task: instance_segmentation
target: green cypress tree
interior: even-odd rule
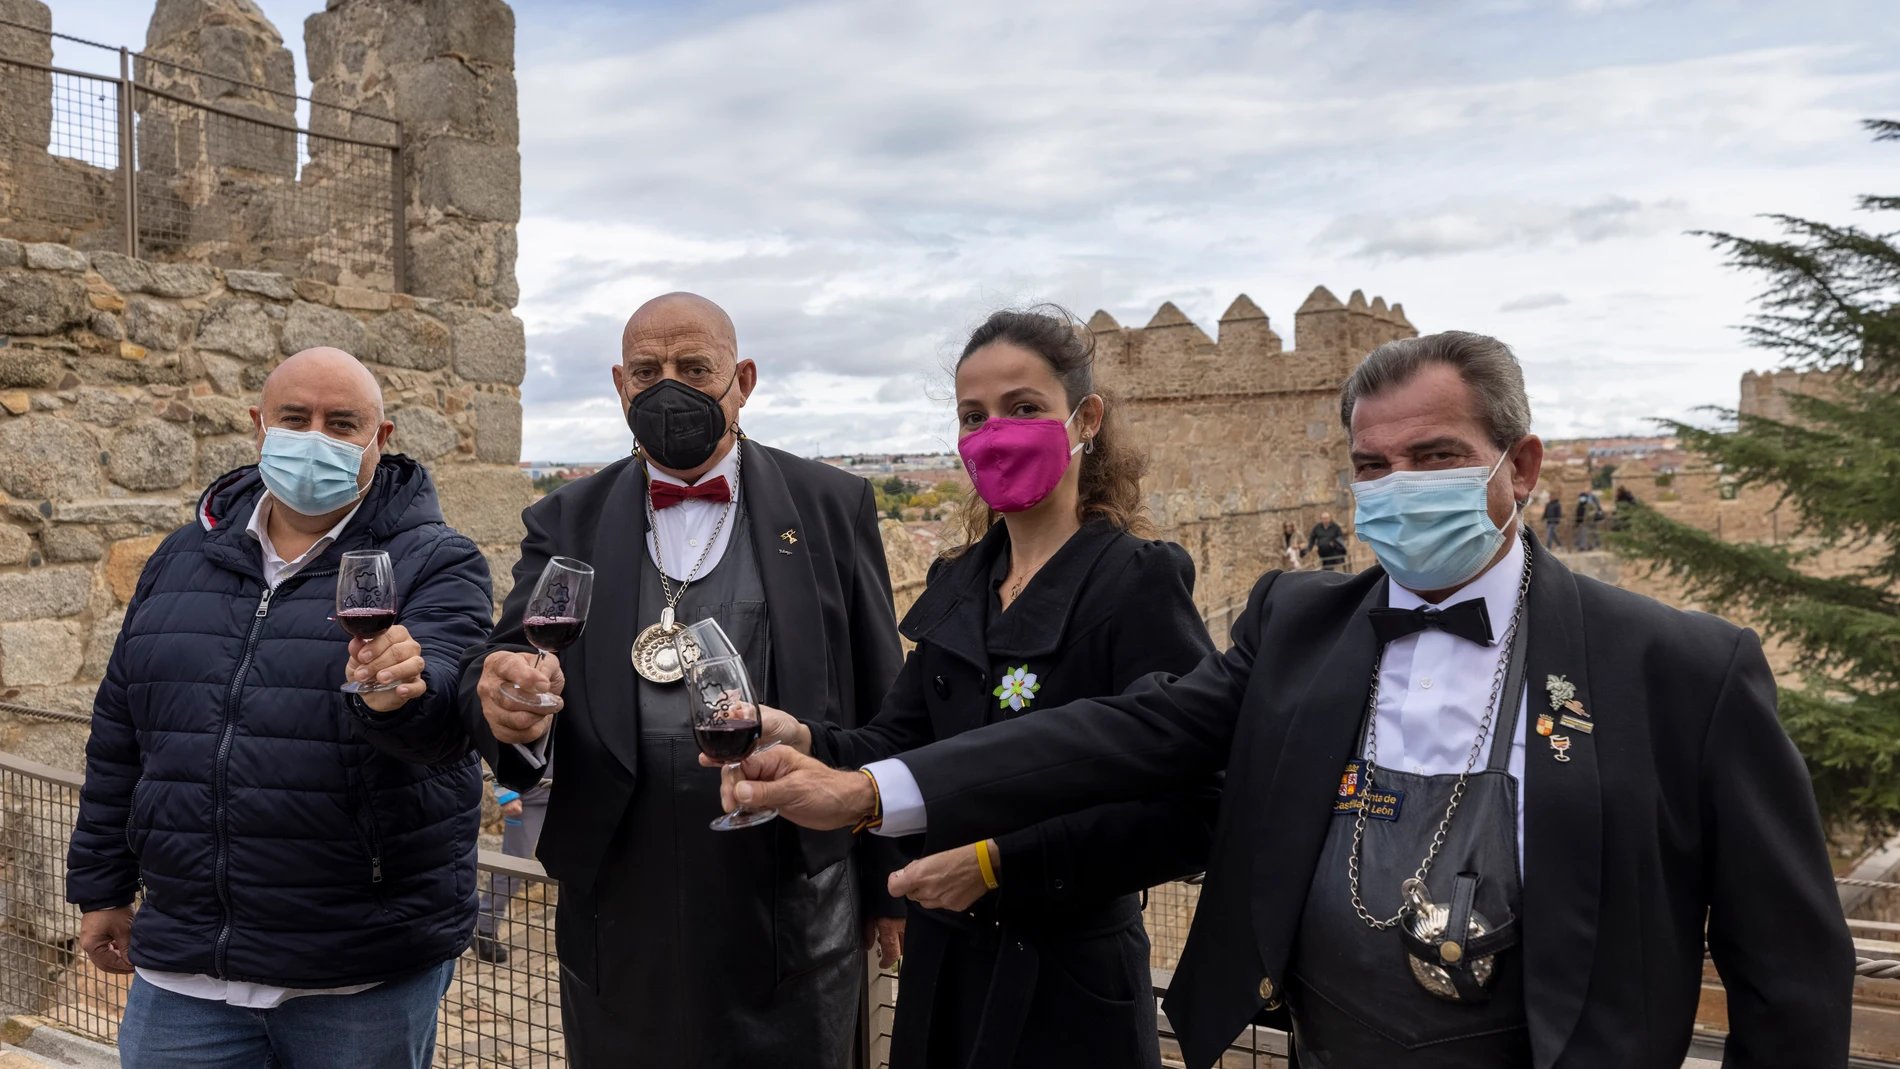
[[[1900,233],[1771,214],[1780,238],[1761,240],[1720,232],[1704,233],[1735,268],[1760,273],[1767,281],[1746,334],[1750,344],[1777,353],[1792,368],[1833,373],[1833,389],[1823,396],[1789,395],[1790,421],[1727,413],[1732,431],[1674,424],[1686,447],[1701,452],[1741,485],[1773,487],[1798,518],[1807,548],[1727,542],[1640,506],[1623,506],[1612,546],[1625,555],[1648,559],[1683,581],[1691,595],[1718,611],[1740,611],[1795,652],[1800,680],[1782,680],[1780,718],[1808,764],[1825,817],[1836,834],[1875,836],[1900,825],[1900,562]],[[1809,564],[1823,549],[1857,549],[1865,563],[1845,574],[1819,578]],[[1900,212],[1900,195],[1859,197],[1859,208],[1872,213]],[[1900,121],[1872,120],[1865,124],[1878,141],[1900,141]]]

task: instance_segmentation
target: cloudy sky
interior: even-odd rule
[[[1900,147],[1868,144],[1857,119],[1900,115],[1900,25],[1890,0],[1406,0],[1320,3],[1024,0],[618,3],[517,0],[524,195],[519,270],[529,343],[525,452],[529,458],[610,459],[629,443],[607,380],[622,320],[646,296],[684,287],[727,306],[762,379],[744,422],[754,437],[804,453],[943,448],[951,435],[942,368],[972,326],[993,308],[1048,299],[1139,326],[1169,299],[1209,330],[1236,293],[1250,294],[1293,344],[1291,314],[1315,284],[1400,301],[1421,331],[1459,328],[1499,334],[1526,364],[1539,433],[1555,437],[1647,431],[1649,419],[1734,402],[1738,375],[1771,359],[1737,344],[1756,281],[1727,271],[1694,229],[1764,231],[1763,211],[1851,220],[1855,193],[1900,191]],[[146,0],[52,0],[57,29],[135,45],[143,40]],[[320,0],[260,0],[300,58],[300,24]]]

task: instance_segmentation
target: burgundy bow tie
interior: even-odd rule
[[[729,485],[725,476],[720,476],[691,486],[656,480],[650,481],[650,495],[653,509],[662,510],[675,506],[688,499],[694,499],[723,504],[732,500]]]

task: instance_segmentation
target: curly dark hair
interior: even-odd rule
[[[1103,418],[1090,450],[1075,455],[1080,466],[1078,517],[1083,523],[1099,518],[1140,537],[1151,537],[1152,529],[1139,485],[1147,464],[1146,454],[1132,446],[1112,396],[1096,385],[1093,374],[1094,334],[1067,310],[1055,304],[1041,304],[1027,309],[996,311],[972,333],[956,363],[958,367],[976,351],[996,342],[1007,342],[1035,353],[1045,361],[1062,386],[1071,409],[1092,394],[1103,399]],[[982,539],[1001,515],[975,494],[970,494],[955,520],[963,539],[949,551],[954,556]]]

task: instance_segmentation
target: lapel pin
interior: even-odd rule
[[[1577,717],[1586,718],[1590,715],[1583,707],[1579,701],[1573,698],[1563,703],[1562,707],[1564,710]]]
[[[1552,717],[1548,714],[1540,714],[1537,719],[1535,729],[1539,736],[1550,736],[1554,730],[1555,724]]]
[[[778,536],[790,545],[795,545],[799,541],[796,535],[795,529],[788,529]]]
[[[1553,751],[1554,759],[1559,762],[1567,762],[1571,760],[1566,753],[1571,746],[1571,739],[1564,735],[1551,735],[1550,744]]]
[[[1565,703],[1574,700],[1576,695],[1576,687],[1562,675],[1547,675],[1546,688],[1550,698],[1550,706],[1554,710],[1564,707]]]
[[[1564,716],[1559,719],[1562,726],[1588,734],[1594,733],[1594,724],[1587,720],[1569,716]]]

